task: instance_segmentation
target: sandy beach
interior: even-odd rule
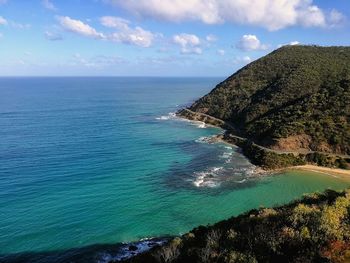
[[[350,170],[341,169],[324,167],[308,164],[306,165],[296,166],[288,168],[286,169],[291,170],[301,170],[314,172],[326,174],[335,177],[340,177],[346,179],[350,179]]]

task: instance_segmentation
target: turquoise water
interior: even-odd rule
[[[203,123],[193,123],[175,118],[171,113],[211,90],[221,80],[212,78],[1,78],[0,86],[0,254],[5,255],[24,252],[43,252],[76,248],[96,244],[127,242],[147,237],[181,234],[198,225],[212,223],[262,205],[268,206],[285,203],[308,192],[321,191],[327,188],[342,189],[350,185],[338,178],[302,172],[288,172],[281,176],[275,175],[256,176],[255,168],[240,154],[238,149],[224,144],[209,144],[203,138],[222,132],[218,128],[203,127]]]

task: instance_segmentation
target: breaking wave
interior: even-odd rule
[[[168,115],[164,115],[159,117],[156,117],[157,120],[168,120],[172,119],[177,118],[176,113],[172,112],[168,113]]]
[[[251,167],[241,168],[234,169],[236,168],[218,167],[212,167],[200,172],[194,172],[192,178],[193,176],[192,182],[195,187],[200,188],[213,188],[220,187],[223,183],[238,184],[243,184],[248,182],[259,174],[256,170],[254,166]]]
[[[151,249],[154,247],[162,245],[168,241],[168,239],[152,238],[148,239],[143,239],[137,242],[127,243],[123,244],[119,249],[117,254],[113,255],[108,253],[101,253],[98,260],[97,259],[97,263],[107,263],[113,261],[119,261],[128,259],[138,254],[142,253]]]
[[[207,143],[211,144],[212,143],[216,143],[217,141],[217,136],[215,135],[211,136],[205,136],[199,137],[199,138],[195,140],[195,142],[200,143]]]
[[[223,167],[214,167],[212,168],[211,168],[206,171],[200,172],[196,172],[194,173],[194,177],[193,184],[197,187],[208,187],[212,188],[220,186],[221,184],[220,180],[218,180],[219,172],[219,171],[223,169]]]
[[[166,115],[163,115],[159,117],[154,118],[157,120],[164,120],[162,121],[171,120],[176,120],[188,122],[192,125],[202,129],[210,127],[206,123],[201,121],[191,120],[179,117],[173,112],[171,112]]]

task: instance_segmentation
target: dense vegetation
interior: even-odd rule
[[[248,262],[252,263],[259,262],[298,262],[302,263],[315,262],[350,262],[350,191],[338,192],[329,190],[322,194],[315,194],[307,196],[300,200],[284,206],[273,208],[261,208],[257,210],[253,210],[245,214],[222,221],[212,226],[201,226],[182,236],[175,238],[166,245],[154,249],[129,260],[129,262],[145,262],[150,263],[155,262],[238,262]]]
[[[307,163],[300,155],[296,156],[291,153],[278,154],[274,152],[262,149],[254,144],[248,141],[242,148],[243,154],[248,157],[250,161],[254,164],[262,167],[266,169],[274,169],[293,166],[304,165]]]
[[[331,168],[350,169],[350,159],[341,157],[336,155],[325,154],[316,152],[306,153],[308,154],[296,153],[278,153],[272,150],[267,149],[258,145],[247,139],[242,138],[232,135],[230,131],[227,131],[222,138],[225,141],[234,144],[238,146],[242,149],[242,153],[255,165],[261,166],[266,169],[274,169],[294,166],[303,165],[309,163],[327,167]]]
[[[285,46],[250,64],[240,70],[221,83],[207,95],[197,101],[189,108],[193,111],[201,112],[232,123],[247,137],[266,146],[273,146],[279,139],[297,135],[306,137],[302,145],[295,145],[295,148],[302,147],[317,151],[350,154],[350,47],[289,46]]]

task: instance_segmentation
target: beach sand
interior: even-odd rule
[[[309,164],[306,165],[296,166],[288,168],[285,169],[290,170],[301,170],[314,172],[326,174],[335,177],[337,177],[350,180],[350,170],[349,170],[334,168],[323,167]]]

